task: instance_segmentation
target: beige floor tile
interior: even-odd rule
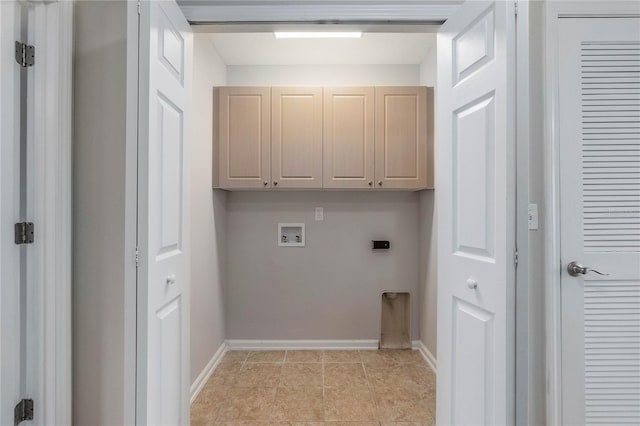
[[[246,363],[237,376],[234,386],[239,387],[277,387],[280,381],[282,364],[266,364],[258,363],[254,364]]]
[[[207,426],[214,422],[218,416],[220,407],[216,407],[215,402],[205,399],[199,399],[192,404],[191,409],[191,424],[198,425]]]
[[[285,362],[296,363],[321,363],[323,360],[323,352],[319,350],[298,350],[296,351],[286,351],[286,357]]]
[[[424,364],[425,360],[424,359],[418,350],[405,349],[407,350],[389,350],[388,353],[396,362],[405,363]]]
[[[271,422],[269,426],[323,426],[326,424],[323,422],[302,422],[288,421],[285,421],[281,422]]]
[[[404,388],[392,388],[382,392],[376,390],[375,397],[379,420],[387,422],[429,422],[432,418],[432,410],[429,401],[419,393],[412,389]]]
[[[400,366],[402,373],[404,382],[403,383],[408,386],[415,386],[421,388],[435,389],[436,381],[436,376],[428,366],[425,366],[410,364]]]
[[[208,384],[203,387],[194,403],[191,405],[191,423],[195,425],[210,425],[217,417],[227,397],[230,387],[213,386]]]
[[[322,387],[297,387],[293,388],[281,387],[277,389],[274,407],[271,418],[272,421],[322,421],[324,418],[323,401],[323,391]]]
[[[251,421],[239,421],[219,422],[217,421],[212,424],[212,426],[269,426],[269,422]]]
[[[324,353],[324,363],[357,363],[361,362],[360,353],[357,351],[341,350],[325,350]]]
[[[191,417],[193,426],[404,426],[433,426],[435,422],[436,376],[416,351],[352,351],[339,350],[335,351],[272,351],[258,352],[234,351],[226,354],[192,406]],[[378,425],[378,420],[384,421],[384,425]]]
[[[248,351],[239,351],[231,350],[226,352],[222,360],[222,362],[228,361],[243,362],[245,361],[250,352]]]
[[[367,364],[364,367],[368,380],[370,386],[374,389],[385,389],[399,387],[403,385],[406,373],[403,370],[402,366],[397,365],[383,366],[377,364],[373,365]]]
[[[380,422],[380,426],[423,426],[425,425],[421,422]]]
[[[379,422],[375,421],[370,421],[372,422],[325,422],[325,426],[380,426]]]
[[[285,363],[282,367],[280,386],[292,387],[293,386],[323,386],[323,365],[320,363]]]
[[[259,388],[233,388],[229,390],[228,397],[218,416],[218,421],[268,421],[271,415],[275,398],[276,388]]]
[[[271,363],[284,362],[285,356],[286,351],[253,351],[255,352],[250,352],[245,362],[258,363]]]
[[[219,364],[207,382],[207,386],[219,386],[232,385],[235,383],[237,375],[239,374],[242,368],[243,364],[242,362],[235,362],[230,361]]]
[[[435,376],[430,369],[411,364],[392,365],[385,367],[377,364],[373,365],[366,364],[365,368],[368,380],[371,387],[377,390],[388,388],[411,388],[423,390],[435,390]]]
[[[365,365],[388,366],[399,364],[399,362],[394,352],[389,350],[360,350],[360,355],[362,360]]]
[[[367,388],[333,388],[325,387],[325,421],[369,421],[376,420],[376,414],[371,393]]]
[[[368,384],[362,364],[358,363],[326,363],[324,366],[324,385],[328,387],[342,387],[367,386]]]

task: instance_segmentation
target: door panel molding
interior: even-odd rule
[[[437,184],[438,228],[438,357],[437,424],[513,424],[515,420],[516,345],[515,340],[515,299],[516,190],[516,144],[515,11],[514,2],[477,1],[464,3],[438,32],[438,115]],[[486,33],[489,29],[494,32],[489,37]]]
[[[188,422],[190,377],[189,372],[190,231],[188,166],[191,117],[191,88],[193,41],[190,28],[176,3],[172,1],[143,1],[140,8],[139,55],[135,59],[139,66],[138,132],[137,239],[138,244],[137,293],[137,317],[131,320],[137,324],[135,412],[135,424],[182,424]]]

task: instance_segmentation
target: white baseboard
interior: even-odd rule
[[[427,348],[422,341],[413,341],[413,347],[419,351],[424,358],[427,363],[437,376],[437,361],[435,357]]]
[[[190,391],[191,397],[189,402],[193,403],[204,386],[227,351],[228,347],[226,342],[223,342],[222,344],[207,364],[199,375],[195,380],[191,386]]]
[[[324,349],[329,350],[334,349],[353,350],[357,349],[366,350],[373,350],[378,349],[379,344],[379,340],[246,340],[233,339],[225,341],[229,350],[296,350],[313,349],[317,350]]]

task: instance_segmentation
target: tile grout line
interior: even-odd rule
[[[280,365],[280,371],[277,384],[275,389],[273,403],[272,401],[271,411],[269,417],[269,423],[274,422],[273,417],[275,413],[276,406],[276,402],[278,397],[278,394],[282,384],[283,369],[286,362],[288,352],[286,349],[284,352],[284,357],[282,362]]]
[[[323,349],[321,352],[322,374],[322,396],[323,400],[322,411],[322,416],[323,422],[326,422],[326,402],[325,381],[325,352]]]
[[[364,372],[368,390],[370,394],[370,398],[373,406],[375,419],[377,419],[378,424],[381,424],[381,420],[379,416],[379,412],[378,407],[374,393],[372,388],[364,361],[361,355],[360,351],[358,351],[360,358],[362,367]]]

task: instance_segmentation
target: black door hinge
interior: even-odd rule
[[[23,399],[15,406],[14,413],[14,426],[18,426],[21,422],[34,419],[34,404],[33,399]]]
[[[30,244],[34,242],[34,223],[30,222],[21,222],[15,224],[15,244],[21,245],[26,244]]]
[[[16,61],[21,67],[25,68],[33,66],[35,61],[35,50],[34,46],[24,43],[17,41],[15,43],[15,57]]]

